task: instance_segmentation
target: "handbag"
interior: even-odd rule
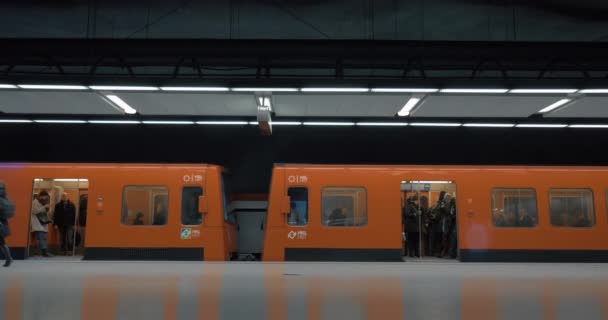
[[[53,221],[51,221],[46,213],[47,212],[40,212],[36,214],[36,216],[38,219],[40,223],[40,224],[45,225],[49,224]]]

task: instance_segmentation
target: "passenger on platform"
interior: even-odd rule
[[[68,251],[72,251],[74,246],[74,227],[76,223],[76,209],[74,204],[69,200],[69,196],[65,191],[61,197],[61,201],[55,205],[54,216],[54,223],[55,229],[59,231],[60,236],[61,250],[62,254],[67,254]]]
[[[47,250],[47,242],[48,224],[52,223],[48,216],[48,212],[50,208],[50,197],[47,191],[40,191],[37,199],[33,200],[31,211],[31,216],[30,220],[31,232],[38,241],[38,245],[43,257],[53,257]]]
[[[80,196],[79,203],[78,224],[79,228],[78,233],[80,236],[80,240],[79,245],[80,247],[84,247],[84,242],[86,231],[87,212],[88,202],[88,194],[84,194]]]
[[[419,245],[420,235],[420,219],[421,213],[420,209],[418,196],[412,196],[407,200],[406,215],[406,227],[408,251],[409,257],[420,257]]]
[[[332,212],[330,216],[328,218],[328,226],[344,226],[345,224],[346,216],[343,208],[335,208]]]
[[[9,247],[6,245],[5,238],[10,235],[10,230],[8,222],[8,219],[12,217],[15,209],[13,204],[8,198],[6,191],[6,187],[4,182],[0,180],[0,251],[5,260],[4,267],[8,267],[12,264],[13,260],[10,251]]]
[[[458,231],[457,217],[456,206],[456,198],[451,198],[451,199],[448,205],[449,209],[449,214],[451,223],[450,226],[449,250],[448,251],[449,257],[452,259],[456,259],[458,254],[458,247],[457,243],[458,235],[457,237]]]
[[[442,210],[445,206],[444,198],[446,194],[446,191],[441,191],[439,195],[439,199],[433,208],[429,210],[429,215],[428,213],[429,221],[428,233],[429,235],[429,254],[435,256],[439,257],[441,253],[442,249],[442,218],[443,210]]]
[[[144,215],[142,212],[138,212],[136,215],[134,222],[133,220],[133,225],[144,225],[144,219],[143,221]]]
[[[534,227],[535,223],[533,219],[529,214],[526,208],[522,207],[520,207],[518,212],[519,214],[517,227]]]

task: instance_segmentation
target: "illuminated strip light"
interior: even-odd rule
[[[441,89],[440,92],[443,93],[506,93],[510,90],[506,89]]]
[[[106,85],[99,86],[95,85],[93,86],[89,86],[90,89],[95,90],[104,91],[102,90],[115,91],[158,91],[159,89],[158,87],[146,86],[104,86]]]
[[[74,179],[66,178],[63,178],[59,179],[53,179],[53,181],[62,182],[88,182],[88,179]]]
[[[586,89],[579,91],[580,93],[591,94],[608,94],[608,89]],[[1,85],[0,87],[1,89]]]
[[[296,92],[299,90],[296,88],[281,88],[261,87],[244,87],[240,88],[236,87],[238,88],[232,88],[231,90],[235,92]]]
[[[571,99],[562,99],[558,101],[538,111],[538,113],[547,113],[556,109],[572,101]]]
[[[514,127],[515,125],[516,124],[496,123],[467,123],[463,124],[463,127],[479,127],[498,128],[505,128]]]
[[[88,90],[88,87],[80,85],[44,85],[24,84],[19,84],[18,87],[22,89],[46,90]]]
[[[406,126],[409,124],[406,122],[359,122],[355,125],[360,126]]]
[[[302,93],[303,92],[338,92],[336,93],[343,92],[367,92],[371,91],[367,88],[301,88]]]
[[[0,89],[16,89],[17,87],[17,86],[10,84],[0,84]]]
[[[110,100],[110,101],[121,109],[127,114],[133,114],[137,113],[137,111],[129,105],[126,102],[116,95],[106,95],[104,96]]]
[[[440,91],[438,90],[440,89],[432,88],[373,88],[372,87],[371,92],[380,93],[432,93]]]
[[[259,125],[259,122],[257,121],[251,121],[250,120],[249,125]]]
[[[422,126],[441,127],[459,127],[463,124],[459,123],[429,123],[419,122],[417,123],[410,123],[410,126]]]
[[[513,93],[518,93],[516,94],[524,93],[522,94],[531,93],[536,93],[543,94],[543,93],[547,94],[564,93],[574,93],[578,91],[578,89],[513,89],[508,92]]]
[[[29,123],[33,122],[32,120],[20,119],[0,119],[0,123]]]
[[[564,128],[568,126],[569,125],[563,124],[519,124],[515,126],[521,128]]]
[[[197,92],[225,92],[230,90],[229,88],[225,87],[160,87],[160,90],[164,91],[168,91]]]
[[[61,124],[74,124],[85,123],[88,121],[82,120],[34,120],[34,122],[39,123]]]
[[[575,125],[569,125],[570,128],[608,128],[608,125],[592,124],[577,124],[579,125],[573,124]]]
[[[353,126],[356,124],[353,122],[303,122],[303,125],[310,126]]]
[[[402,108],[402,109],[397,112],[398,116],[408,116],[416,105],[421,101],[421,98],[417,97],[411,97]]]
[[[141,122],[140,121],[130,120],[89,120],[88,123],[95,124],[141,124]]]
[[[249,123],[246,121],[197,121],[196,124],[203,125],[246,125]]]
[[[196,123],[193,121],[142,121],[143,124],[163,125],[191,125]]]
[[[454,183],[452,181],[440,180],[432,180],[424,181],[426,180],[423,180],[419,181],[403,181],[400,183],[410,183],[429,184],[450,184]]]

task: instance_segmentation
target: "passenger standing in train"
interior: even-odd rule
[[[442,233],[443,235],[442,224],[443,212],[446,205],[444,199],[446,192],[442,190],[439,195],[439,199],[433,208],[429,212],[429,254],[432,255],[440,256],[442,249]]]
[[[421,248],[421,255],[429,255],[428,251],[429,249],[428,242],[425,240],[428,239],[429,225],[429,200],[427,196],[421,195],[419,200],[420,205],[421,217],[420,215],[421,223],[421,238],[422,240],[420,244]]]
[[[457,222],[456,203],[456,198],[451,198],[449,205],[448,204],[449,209],[450,221],[451,221],[450,226],[449,251],[448,252],[450,259],[457,259],[457,240],[458,226]]]
[[[406,217],[406,229],[407,235],[408,253],[409,257],[420,257],[419,245],[420,235],[419,231],[420,229],[420,215],[421,215],[418,196],[412,196],[407,200]]]
[[[79,245],[80,247],[84,247],[84,242],[86,231],[87,210],[88,202],[88,194],[84,194],[80,196],[79,203],[78,224],[79,228],[78,233],[80,236],[80,240],[81,240]]]
[[[534,227],[535,223],[532,218],[524,207],[520,207],[519,210],[519,217],[518,226],[521,227]]]
[[[138,212],[133,222],[133,225],[144,225],[144,219],[143,221],[144,215],[142,212]]]
[[[166,223],[167,210],[166,205],[162,202],[160,202],[156,205],[154,213],[153,225],[165,225]]]
[[[4,239],[10,235],[10,230],[8,220],[10,218],[14,215],[14,205],[10,201],[7,196],[5,184],[3,181],[0,181],[0,251],[5,260],[4,267],[8,267],[13,263],[13,259],[10,253],[10,250]]]
[[[450,204],[452,197],[451,195],[446,193],[444,197],[443,203],[441,207],[441,228],[442,232],[441,249],[439,257],[444,257],[448,254],[450,234],[451,229],[450,228],[451,221],[450,220]]]
[[[48,217],[48,212],[50,208],[50,197],[47,191],[42,191],[38,194],[38,198],[34,200],[32,204],[31,215],[31,220],[30,224],[32,232],[38,240],[39,246],[40,251],[41,249],[42,256],[47,257],[53,257],[47,250],[47,242],[48,224],[53,223]]]
[[[335,208],[332,212],[328,219],[329,220],[327,224],[329,226],[344,226],[345,224],[346,214],[345,216],[344,209],[342,208]]]
[[[65,191],[61,197],[61,201],[55,205],[54,216],[54,225],[56,230],[59,230],[60,236],[61,250],[62,254],[67,254],[68,251],[72,251],[74,246],[74,227],[76,223],[76,209],[74,204],[69,200],[69,196]]]

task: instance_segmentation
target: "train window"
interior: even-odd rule
[[[322,189],[322,224],[326,226],[339,227],[363,226],[367,225],[367,216],[366,189],[359,187],[328,187]]]
[[[165,186],[128,186],[124,188],[123,196],[122,215],[121,220],[122,224],[132,226],[159,226],[167,224],[168,210],[168,188]]]
[[[201,187],[193,186],[187,186],[182,189],[181,217],[182,225],[202,225],[202,216],[198,213],[199,196],[203,196],[203,190]]]
[[[287,223],[290,225],[299,226],[303,226],[308,224],[308,192],[307,188],[303,187],[290,187],[288,190],[288,194],[290,198],[291,202],[291,210],[287,218]]]
[[[535,190],[530,188],[497,188],[492,191],[492,214],[493,222],[496,227],[510,227],[523,228],[534,227],[538,224],[537,203]]]
[[[595,217],[592,191],[588,189],[551,189],[549,193],[550,203],[550,218],[552,226],[565,227],[572,227],[577,228],[592,227],[595,223]]]

